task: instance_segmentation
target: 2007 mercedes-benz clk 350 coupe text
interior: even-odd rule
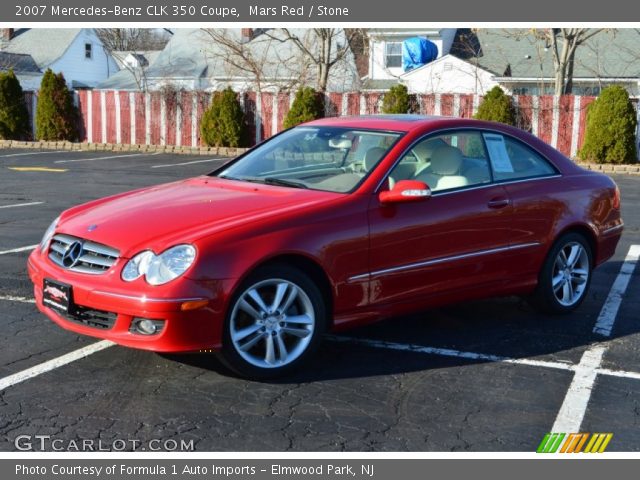
[[[323,333],[444,304],[497,295],[523,295],[545,312],[562,313],[574,310],[586,296],[594,268],[612,257],[622,232],[619,189],[608,176],[584,170],[534,136],[509,126],[471,120],[407,115],[361,117],[317,120],[280,133],[208,175],[112,196],[69,209],[55,219],[27,263],[39,309],[60,326],[72,331],[113,341],[122,345],[161,352],[216,351],[230,368],[245,377],[266,378],[286,373],[309,357],[317,347]]]

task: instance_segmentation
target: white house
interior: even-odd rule
[[[484,94],[498,84],[509,93],[519,95],[554,94],[554,68],[551,48],[527,29],[448,29],[443,38],[452,39],[450,30],[454,30],[453,41],[449,44],[443,41],[444,55],[430,63],[406,72],[395,66],[399,60],[393,56],[399,49],[388,44],[395,39],[410,36],[423,36],[435,42],[439,41],[436,32],[404,30],[404,36],[393,28],[391,33],[370,33],[372,55],[366,85],[369,90],[385,91],[397,83],[405,84],[411,93],[429,94],[434,93]],[[610,84],[623,85],[632,96],[640,96],[640,33],[637,29],[621,28],[600,32],[577,49],[573,69],[573,93],[579,95],[598,95],[601,89]]]
[[[3,35],[5,39],[1,47],[3,52],[30,56],[41,72],[51,69],[56,73],[62,72],[70,88],[92,88],[116,72],[118,68],[114,60],[105,50],[101,41],[93,28],[77,28],[71,29],[49,28],[15,29],[5,29]]]
[[[399,79],[408,89],[412,93],[438,93],[483,94],[498,84],[492,73],[464,60],[459,59],[452,54],[448,54],[432,62],[403,74]]]
[[[448,54],[451,48],[456,32],[456,28],[428,29],[430,28],[413,29],[391,28],[376,28],[367,30],[369,41],[368,73],[364,79],[364,89],[371,91],[387,90],[392,86],[400,82],[402,77],[407,74],[402,67],[402,45],[405,40],[416,37],[424,38],[436,45],[438,52],[438,58]]]
[[[97,86],[101,89],[126,90],[156,90],[165,87],[189,90],[220,90],[230,86],[236,91],[255,90],[258,86],[257,71],[260,76],[260,88],[264,91],[288,90],[303,85],[315,85],[317,71],[302,54],[299,48],[278,29],[218,29],[212,30],[194,29],[175,29],[169,42],[144,70],[137,68],[125,68]],[[349,50],[348,55],[330,69],[327,91],[353,91],[359,87],[359,77],[356,70],[353,54]],[[298,36],[309,49],[318,48],[314,42],[311,29],[289,29],[289,34]],[[346,44],[346,37],[342,30],[334,37],[333,48]],[[229,44],[242,49],[242,53],[233,54]]]

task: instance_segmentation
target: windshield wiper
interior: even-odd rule
[[[306,189],[310,188],[305,184],[300,182],[273,177],[265,177],[263,180],[265,184],[284,186],[295,188],[300,188]]]
[[[275,177],[235,177],[224,175],[219,175],[219,178],[256,183],[290,187],[295,188],[299,188],[308,189],[309,187],[304,183],[291,180],[282,179]]]

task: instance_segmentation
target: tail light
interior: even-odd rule
[[[612,205],[614,209],[620,209],[621,203],[621,198],[620,191],[617,185],[616,185],[613,198]]]

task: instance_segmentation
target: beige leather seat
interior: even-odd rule
[[[387,150],[381,147],[374,147],[367,150],[364,156],[363,161],[363,167],[366,172],[370,172],[384,155]]]
[[[415,175],[419,174],[430,166],[432,155],[440,147],[448,145],[441,138],[436,138],[423,141],[415,145],[411,150],[418,163],[416,168]]]
[[[446,145],[438,147],[432,154],[430,166],[420,173],[416,175],[415,179],[426,183],[433,191],[461,187],[469,184],[468,179],[464,176],[460,174],[460,169],[463,163],[463,154],[458,148]]]

